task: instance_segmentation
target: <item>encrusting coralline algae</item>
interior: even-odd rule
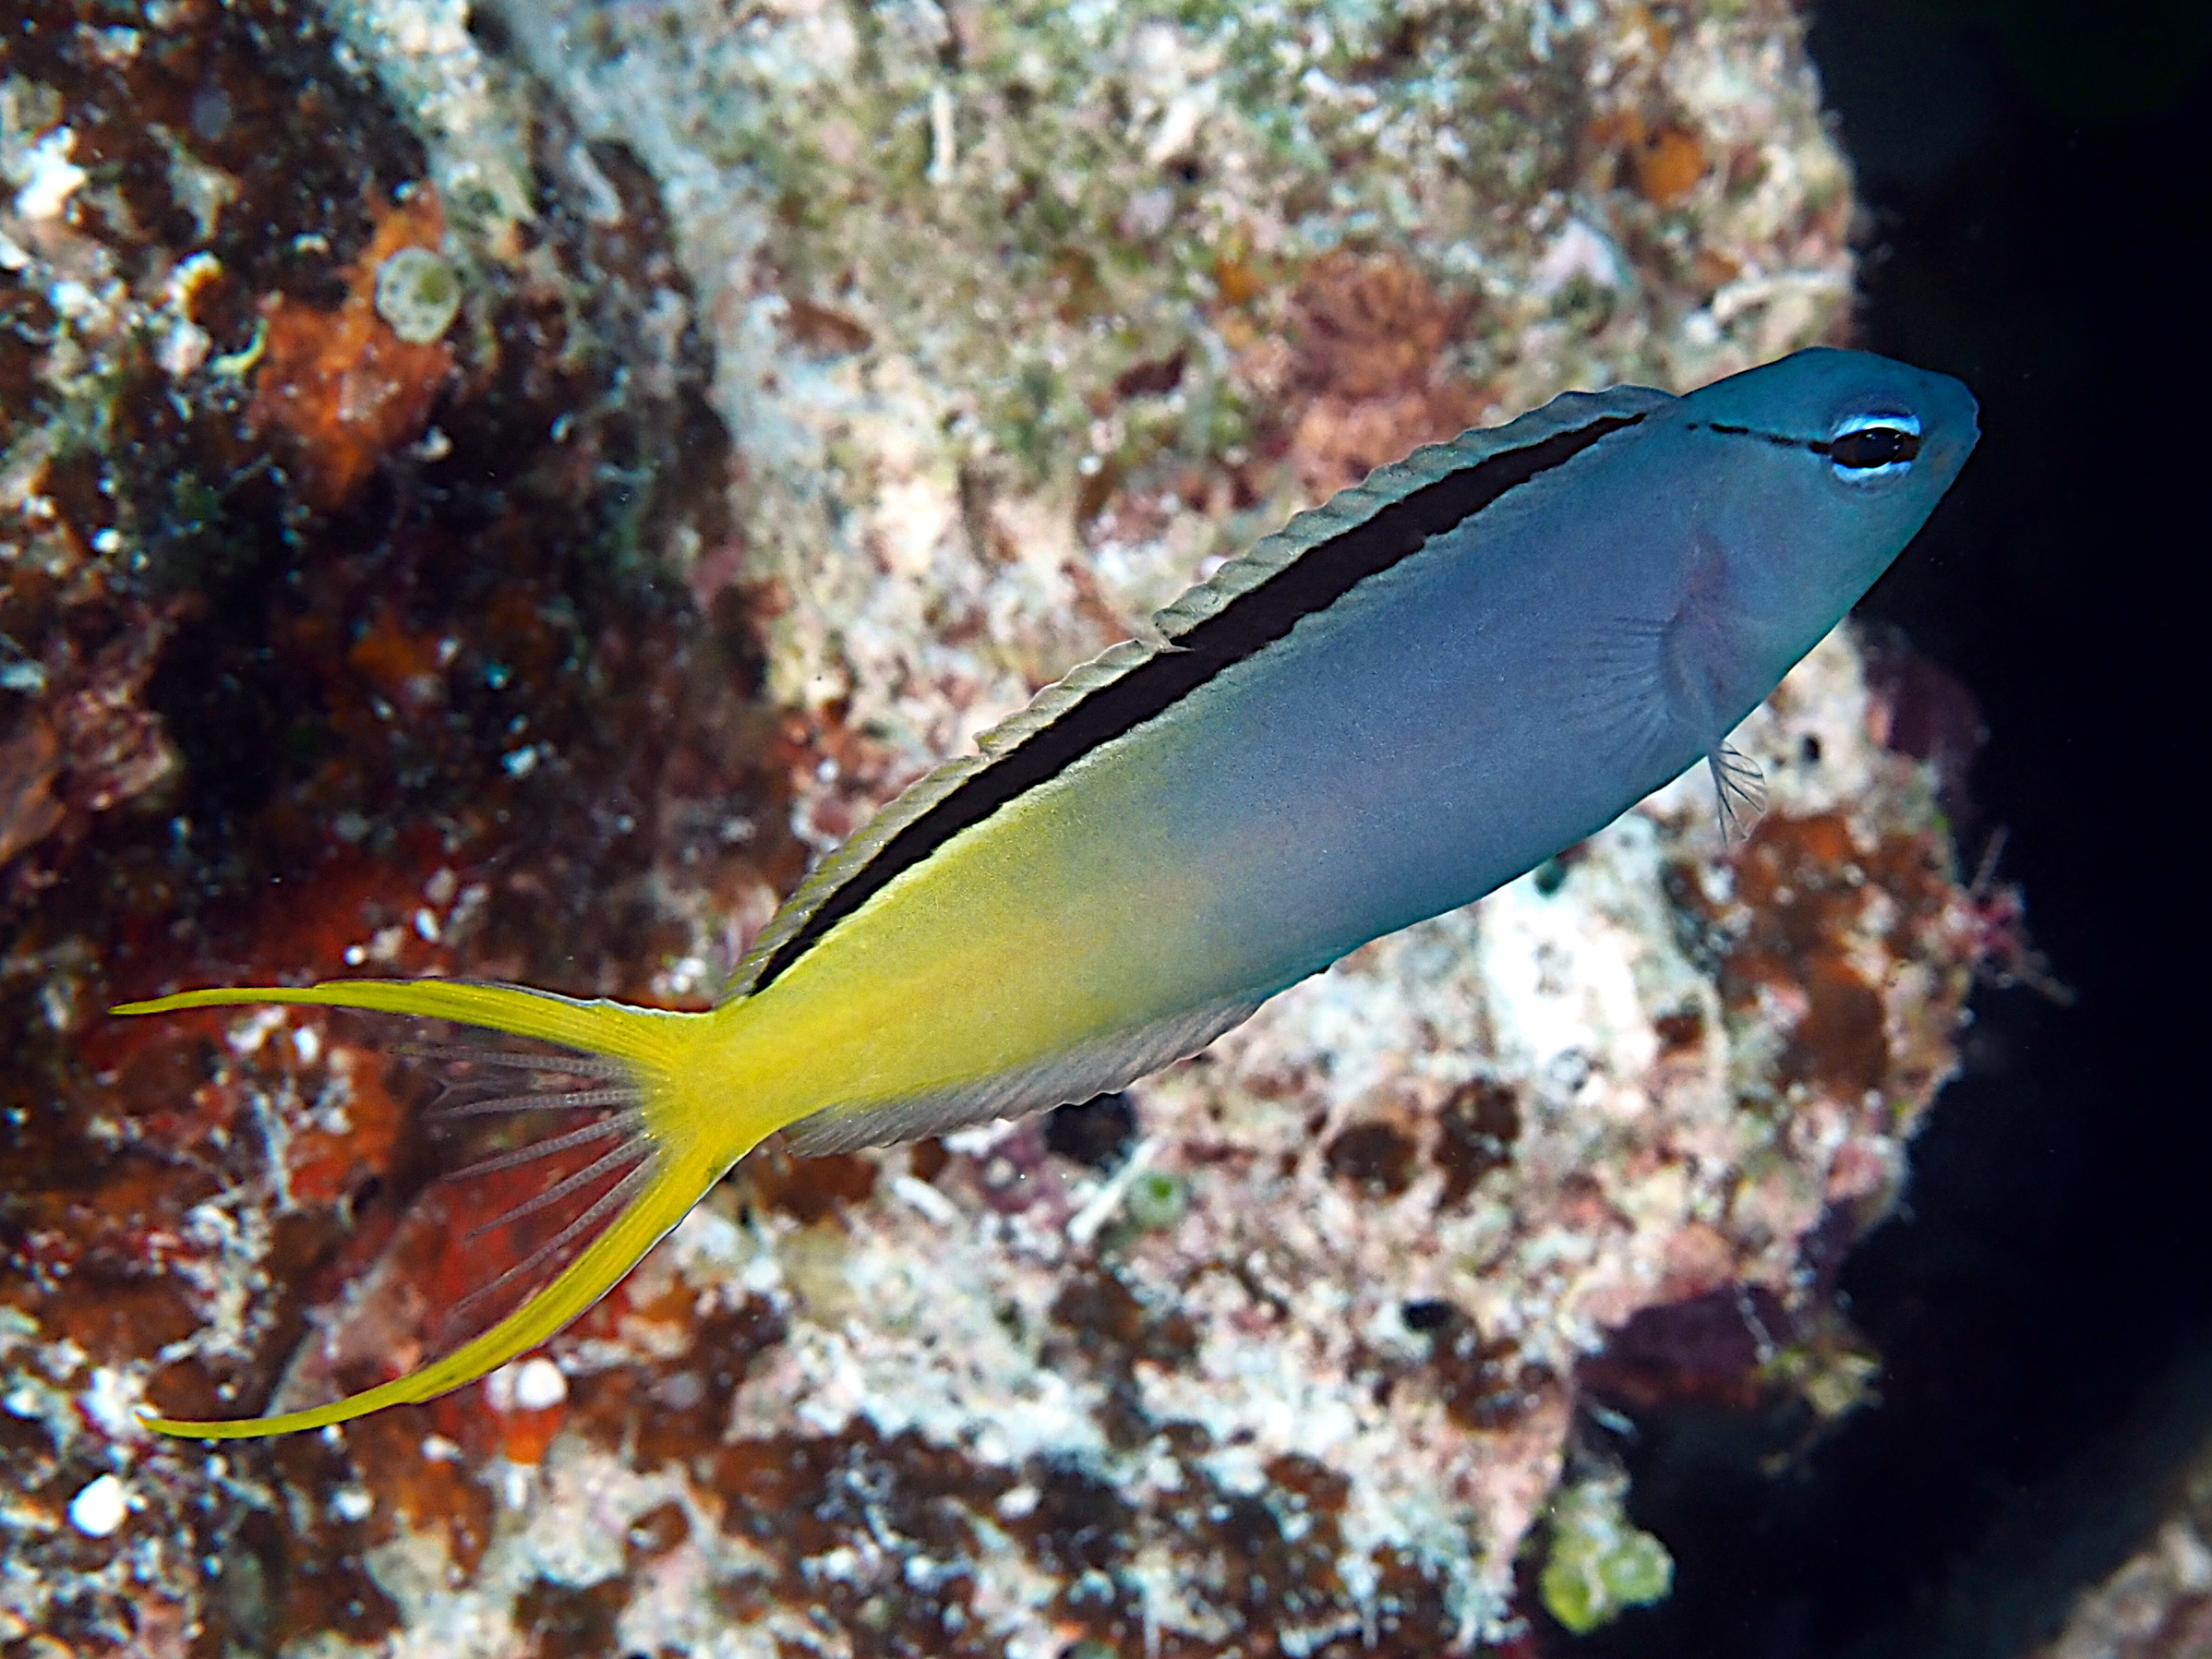
[[[800,867],[910,778],[1288,512],[1416,444],[1582,384],[1694,384],[1841,328],[1850,192],[1784,6],[1072,8],[328,4],[327,25],[174,7],[140,32],[40,7],[46,42],[8,66],[0,251],[12,337],[1,506],[9,555],[6,761],[12,1155],[0,1326],[7,1469],[0,1635],[90,1652],[1212,1653],[1425,1653],[1511,1635],[1517,1616],[1605,1617],[1514,1569],[1564,1478],[1577,1539],[1618,1536],[1629,1600],[1654,1579],[1613,1480],[1577,1402],[1609,1381],[1853,1402],[1871,1366],[1822,1299],[1835,1252],[1894,1197],[1910,1128],[1941,1081],[1979,934],[1924,769],[1869,738],[1878,706],[1847,634],[1825,643],[1737,740],[1767,766],[1774,809],[1747,847],[1724,850],[1694,779],[1483,905],[1371,945],[1128,1099],[1110,1136],[1031,1120],[870,1156],[751,1163],[550,1352],[442,1401],[310,1438],[210,1451],[138,1435],[136,1401],[233,1411],[321,1389],[405,1354],[478,1264],[412,1114],[428,1090],[370,1028],[270,1014],[118,1036],[91,1011],[161,980],[437,970],[698,1000]],[[379,332],[376,274],[404,247],[446,260],[464,289],[458,320],[427,343]],[[175,681],[264,668],[265,743],[222,747]],[[285,148],[308,188],[278,195],[250,154]],[[159,503],[124,435],[167,444]],[[152,923],[204,887],[186,933]]]

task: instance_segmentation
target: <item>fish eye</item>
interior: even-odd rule
[[[1917,417],[1906,414],[1883,413],[1851,415],[1839,422],[1823,448],[1837,476],[1855,485],[1896,476],[1909,471],[1921,448],[1921,426]]]

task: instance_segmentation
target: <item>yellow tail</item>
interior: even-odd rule
[[[480,1377],[547,1339],[609,1291],[752,1144],[731,1144],[724,1116],[697,1096],[703,1070],[696,1063],[699,1043],[715,1015],[668,1013],[604,1001],[583,1002],[515,987],[452,981],[355,980],[295,989],[246,988],[194,991],[117,1006],[118,1015],[157,1014],[187,1008],[247,1004],[290,1004],[376,1011],[446,1019],[542,1040],[616,1061],[639,1092],[646,1152],[630,1179],[634,1188],[614,1218],[547,1286],[483,1334],[420,1369],[367,1390],[311,1409],[252,1419],[187,1422],[149,1414],[146,1425],[163,1434],[210,1439],[245,1438],[309,1430],[349,1420],[391,1405],[423,1401]],[[721,1134],[709,1132],[709,1117],[723,1118]]]

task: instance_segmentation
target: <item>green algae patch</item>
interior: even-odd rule
[[[1671,1587],[1673,1562],[1662,1541],[1632,1525],[1622,1508],[1626,1484],[1615,1479],[1592,1480],[1562,1490],[1552,1509],[1550,1549],[1538,1583],[1545,1607],[1570,1632],[1581,1635],[1611,1622],[1628,1608],[1653,1605],[1665,1599]]]
[[[1130,1183],[1124,1208],[1132,1224],[1142,1232],[1169,1230],[1181,1222],[1189,1208],[1188,1186],[1177,1174],[1168,1171],[1146,1171]]]

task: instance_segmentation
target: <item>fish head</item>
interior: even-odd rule
[[[1719,481],[1707,521],[1725,546],[1733,600],[1776,632],[1776,646],[1799,655],[1836,623],[1910,544],[1954,481],[1978,439],[1978,402],[1958,379],[1863,352],[1817,347],[1721,380],[1684,397],[1677,411],[1700,448],[1726,459],[1710,474]]]

